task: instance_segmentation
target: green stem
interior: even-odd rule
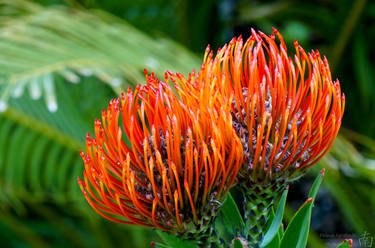
[[[251,185],[243,186],[241,188],[244,195],[244,207],[245,229],[245,236],[247,239],[250,247],[257,248],[262,240],[271,209],[276,199],[285,188],[286,184],[280,181],[279,182],[267,183],[255,183]]]

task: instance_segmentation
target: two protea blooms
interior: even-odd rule
[[[213,227],[214,218],[229,189],[236,184],[240,185],[245,197],[246,238],[250,245],[256,246],[262,238],[262,231],[274,200],[288,183],[316,162],[328,151],[338,132],[343,114],[345,100],[338,81],[333,82],[327,60],[316,51],[307,54],[296,41],[294,58],[289,57],[282,36],[276,30],[269,36],[255,30],[245,43],[241,37],[234,39],[217,52],[216,57],[208,47],[199,73],[192,72],[187,78],[178,73],[166,73],[165,82],[159,81],[154,75],[146,76],[147,83],[111,101],[107,110],[102,112],[102,121],[95,121],[95,139],[87,136],[87,155],[81,153],[85,165],[84,180],[79,180],[80,187],[89,203],[97,212],[108,219],[122,223],[155,227],[172,233],[183,238],[197,241],[201,247],[216,242]]]

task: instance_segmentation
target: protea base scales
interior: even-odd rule
[[[244,197],[244,206],[245,228],[245,236],[248,242],[249,247],[258,247],[263,237],[272,206],[277,198],[286,187],[285,180],[279,180],[271,182],[263,182],[251,184],[242,184],[240,188],[243,193]]]
[[[207,215],[203,217],[195,223],[191,222],[192,223],[187,224],[186,230],[190,230],[187,232],[180,232],[176,233],[176,236],[184,240],[192,241],[196,243],[198,247],[209,247],[214,248],[218,247],[219,242],[220,242],[214,227],[215,218],[219,209],[221,203],[217,201],[213,201],[213,202],[205,207],[211,207]]]

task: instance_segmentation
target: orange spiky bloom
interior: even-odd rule
[[[273,202],[274,196],[283,189],[288,181],[301,174],[320,159],[329,149],[337,135],[343,116],[345,99],[340,89],[339,80],[333,81],[326,57],[321,57],[318,51],[305,52],[298,42],[294,41],[295,53],[294,57],[289,57],[283,38],[277,30],[273,28],[274,34],[268,36],[261,32],[252,31],[251,35],[244,43],[241,37],[233,38],[229,44],[218,50],[215,58],[208,46],[198,78],[190,77],[186,79],[180,75],[176,75],[175,79],[196,89],[197,96],[201,87],[217,88],[221,90],[220,94],[229,96],[234,95],[232,106],[232,119],[233,125],[242,143],[244,152],[243,165],[239,172],[238,178],[248,199],[251,204],[245,204],[245,213],[252,212],[247,218],[255,224],[254,233],[261,233],[262,215],[267,215],[269,207],[264,214],[262,209],[257,209],[249,205],[258,205],[268,202],[265,206],[269,206]],[[279,40],[279,46],[275,40],[276,36]],[[265,198],[258,199],[263,194]],[[253,221],[251,216],[257,216]]]
[[[130,89],[118,99],[111,100],[107,109],[102,111],[102,121],[95,120],[95,139],[87,135],[86,144],[87,148],[86,155],[81,152],[85,168],[83,180],[78,179],[81,189],[90,205],[101,215],[108,219],[121,223],[155,227],[188,238],[199,237],[200,241],[205,234],[211,237],[212,233],[207,233],[214,215],[232,184],[242,163],[242,146],[230,123],[230,105],[226,108],[209,108],[212,104],[218,101],[215,97],[209,97],[204,90],[199,98],[190,98],[183,87],[176,85],[177,94],[170,88],[167,73],[165,83],[159,81],[152,73],[149,77],[145,71],[147,84],[136,88],[133,93]],[[205,98],[207,105],[200,104],[200,98]]]
[[[274,34],[268,36],[263,33],[252,30],[252,34],[244,44],[241,37],[232,39],[230,43],[219,50],[214,58],[208,46],[200,74],[204,74],[200,80],[195,80],[194,84],[205,81],[209,87],[219,87],[227,95],[234,94],[232,109],[233,125],[241,140],[244,150],[244,167],[240,170],[241,177],[250,178],[254,181],[271,180],[284,175],[292,176],[294,172],[303,170],[313,165],[329,150],[339,130],[344,110],[345,97],[341,92],[339,81],[333,81],[326,56],[322,58],[317,50],[306,53],[296,40],[294,44],[296,52],[293,58],[288,56],[287,50],[282,35],[274,28]],[[275,40],[275,34],[280,40],[279,46]]]

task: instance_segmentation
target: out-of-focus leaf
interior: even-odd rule
[[[32,99],[39,99],[43,94],[49,110],[53,112],[57,110],[57,101],[54,86],[54,79],[58,73],[69,82],[77,83],[82,76],[95,76],[103,82],[109,84],[118,94],[129,86],[133,86],[144,81],[143,69],[146,68],[162,77],[166,70],[176,71],[184,73],[192,71],[193,67],[199,65],[199,60],[192,54],[182,47],[167,39],[153,39],[134,28],[124,21],[99,10],[94,11],[71,9],[60,6],[43,7],[37,4],[21,0],[5,0],[1,2],[17,14],[2,19],[0,26],[0,110],[4,111],[10,96],[20,96],[24,92],[21,88],[28,87]],[[25,9],[23,5],[27,5],[30,7]]]
[[[358,32],[356,36],[354,37],[353,56],[355,58],[355,62],[353,64],[358,81],[357,82],[357,86],[360,90],[362,103],[364,107],[369,108],[369,104],[373,93],[374,93],[373,85],[374,79],[373,69],[371,65],[371,62],[369,58],[369,53],[363,32]]]
[[[352,144],[342,136],[336,137],[336,139],[330,151],[319,163],[321,167],[326,167],[327,171],[326,175],[325,186],[331,193],[340,208],[340,211],[344,214],[344,218],[357,233],[361,233],[365,230],[375,236],[375,224],[372,220],[375,216],[374,207],[375,209],[375,202],[373,199],[373,190],[375,186],[375,160],[364,156],[360,154],[353,144]],[[365,140],[365,142],[359,143],[363,146],[371,145],[373,142]]]
[[[276,13],[280,12],[293,5],[293,1],[277,1],[279,2],[269,3],[253,3],[239,6],[238,10],[239,12],[239,19],[242,21],[252,21],[256,19],[265,18],[270,16]]]

